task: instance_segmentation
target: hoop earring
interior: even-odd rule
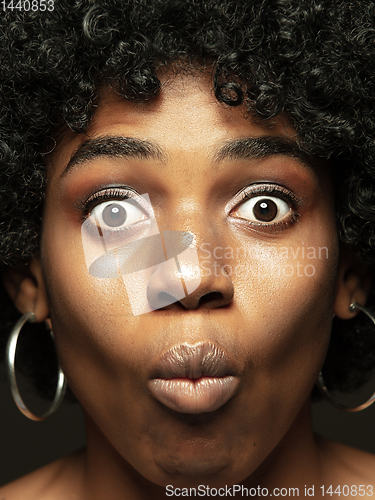
[[[59,377],[55,396],[51,406],[43,415],[39,416],[32,413],[26,406],[21,397],[17,383],[15,373],[15,356],[18,339],[18,337],[22,328],[27,321],[34,322],[36,318],[33,312],[30,312],[25,314],[17,321],[12,330],[9,337],[6,348],[6,356],[5,360],[6,368],[6,373],[10,390],[15,403],[21,412],[30,419],[36,421],[41,421],[54,414],[62,403],[66,389],[66,382],[64,374],[59,364]],[[52,330],[51,335],[53,339]]]
[[[317,384],[318,388],[322,394],[326,397],[333,406],[341,410],[349,412],[356,412],[365,409],[374,403],[375,399],[375,393],[364,403],[358,406],[354,407],[347,407],[338,403],[333,400],[331,395],[326,386],[323,377],[322,372],[320,372],[318,377]],[[358,309],[365,313],[373,322],[375,325],[375,316],[370,313],[365,307],[360,305],[356,303],[351,303],[349,306],[349,311],[353,312]]]

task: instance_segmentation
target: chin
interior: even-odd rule
[[[165,479],[159,485],[164,486],[171,484],[177,487],[195,487],[201,484],[208,484],[215,487],[227,484],[231,480],[232,460],[224,453],[200,453],[200,451],[193,452],[191,451],[185,453],[180,451],[175,453],[167,453],[154,456],[154,460],[157,467],[161,471]]]

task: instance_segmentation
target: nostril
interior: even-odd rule
[[[210,302],[218,301],[223,299],[223,294],[220,292],[214,291],[216,292],[210,292],[202,296],[199,301],[199,306],[203,305]]]

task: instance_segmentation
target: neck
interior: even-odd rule
[[[311,402],[309,398],[303,406],[285,435],[269,456],[265,459],[255,472],[242,483],[249,487],[260,485],[266,487],[270,490],[276,488],[298,488],[299,492],[299,496],[308,496],[305,492],[305,486],[321,483],[322,479],[322,455],[319,441],[313,432],[311,418]]]

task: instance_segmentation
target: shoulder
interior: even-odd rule
[[[371,485],[375,488],[375,455],[346,445],[323,438],[319,438],[319,446],[322,452],[323,460],[323,465],[326,469],[332,481],[339,485]]]
[[[73,454],[55,461],[4,486],[0,487],[0,500],[60,500],[68,498],[72,499],[79,498],[78,494],[81,474],[83,468],[84,452],[80,451]]]

